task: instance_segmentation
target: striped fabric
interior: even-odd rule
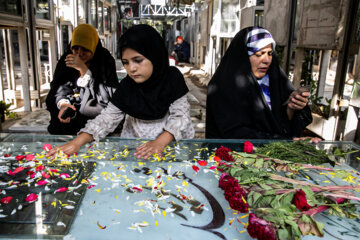
[[[276,44],[272,36],[266,29],[260,28],[253,28],[247,35],[247,41],[246,43],[248,51],[248,55],[250,56],[254,54],[269,44],[272,44],[273,50],[275,50],[275,46]]]

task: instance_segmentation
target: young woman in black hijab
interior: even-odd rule
[[[309,92],[297,92],[280,67],[275,52],[275,42],[269,32],[263,28],[249,27],[240,31],[233,39],[208,86],[206,113],[206,137],[222,139],[288,139],[300,136],[302,131],[312,120],[311,111],[307,105]]]
[[[71,154],[78,151],[83,144],[96,140],[97,141],[113,131],[125,117],[121,137],[132,138],[156,138],[144,144],[137,149],[136,156],[147,158],[156,152],[160,157],[164,147],[173,140],[179,140],[185,138],[193,138],[194,132],[190,116],[190,106],[187,100],[187,95],[188,89],[182,74],[177,68],[169,66],[168,54],[163,40],[157,31],[149,25],[136,25],[127,30],[121,38],[120,43],[121,59],[128,75],[121,81],[119,86],[107,108],[102,111],[100,115],[86,124],[85,128],[81,129],[77,138],[58,148],[68,154]],[[56,148],[49,152],[48,156],[56,154]]]
[[[75,135],[79,130],[85,126],[86,122],[99,114],[104,107],[106,107],[116,89],[118,82],[116,71],[115,61],[107,49],[102,46],[95,28],[88,24],[81,24],[73,30],[71,43],[67,51],[60,59],[57,64],[52,82],[51,83],[51,88],[46,100],[47,110],[50,112],[51,118],[48,128],[49,133],[61,135]],[[73,109],[75,115],[71,117],[62,117],[65,109]]]

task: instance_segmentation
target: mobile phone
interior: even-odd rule
[[[76,112],[76,111],[69,107],[63,112],[63,115],[62,113],[61,118],[65,120],[66,119],[69,117],[71,118],[75,116]]]

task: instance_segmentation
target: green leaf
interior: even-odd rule
[[[290,239],[290,235],[291,236],[287,229],[280,228],[280,230],[279,228],[277,232],[278,234],[278,238],[281,240],[283,240]]]
[[[257,168],[262,168],[264,164],[264,159],[260,158],[258,159],[256,159],[255,166]]]
[[[302,235],[300,231],[299,227],[296,222],[293,221],[285,220],[286,223],[291,226],[292,229],[294,234],[296,234],[294,235],[301,238]]]

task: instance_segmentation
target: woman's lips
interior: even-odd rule
[[[259,68],[259,71],[263,72],[267,72],[268,68]]]

